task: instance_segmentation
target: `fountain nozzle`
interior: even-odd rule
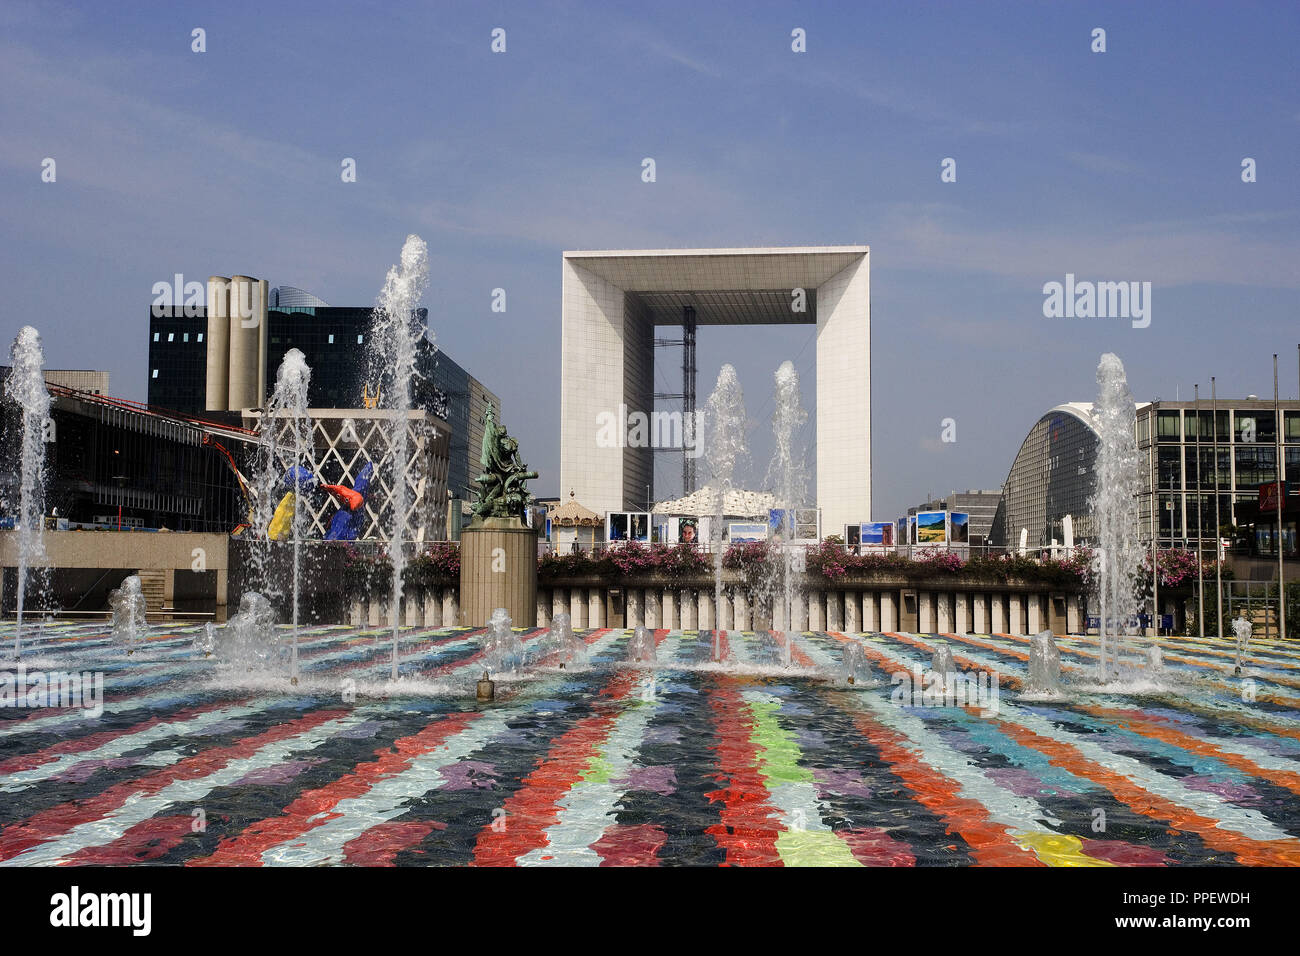
[[[495,693],[495,682],[491,680],[488,671],[484,671],[481,678],[477,683],[476,690],[476,697],[478,701],[490,701],[494,699]]]

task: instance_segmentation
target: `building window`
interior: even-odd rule
[[[174,333],[168,333],[168,337],[167,340],[169,343],[174,342]]]
[[[1271,482],[1276,480],[1276,461],[1274,448],[1268,446],[1254,447],[1247,445],[1237,447],[1235,452],[1236,466],[1236,489],[1258,488],[1259,485]]]
[[[1270,444],[1276,441],[1276,418],[1272,410],[1263,410],[1256,412],[1239,412],[1234,415],[1235,441],[1246,445],[1258,443]]]
[[[154,379],[158,378],[159,370],[155,368],[152,371],[151,377]]]
[[[328,335],[328,344],[334,344],[334,333],[333,335],[332,333]]]
[[[196,342],[202,343],[204,338],[204,333],[201,332],[197,334]]]
[[[160,333],[156,332],[153,335],[153,341],[155,342],[159,342],[160,340]]]
[[[364,336],[363,334],[358,334],[357,339],[357,344],[363,344]]]
[[[189,341],[189,333],[183,333],[183,337],[182,341],[188,343]]]
[[[1180,427],[1180,413],[1176,410],[1171,411],[1158,411],[1158,436],[1160,440],[1177,440],[1181,438]]]

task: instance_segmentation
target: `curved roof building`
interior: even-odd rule
[[[1007,546],[1018,546],[1022,529],[1027,529],[1027,543],[1030,548],[1045,547],[1064,538],[1062,522],[1066,515],[1072,516],[1076,544],[1087,540],[1092,534],[1090,501],[1095,485],[1094,468],[1100,444],[1090,403],[1066,403],[1055,407],[1042,416],[1030,430],[1014,460],[1006,480],[990,534],[991,543]]]
[[[328,307],[328,303],[311,293],[296,287],[286,286],[279,286],[271,290],[268,304],[269,308],[279,309]]]

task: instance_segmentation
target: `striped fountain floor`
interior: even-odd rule
[[[1057,697],[1025,694],[1030,643],[1024,636],[657,631],[657,665],[625,665],[628,630],[585,630],[591,664],[564,670],[543,655],[542,630],[519,631],[532,663],[499,684],[496,702],[476,704],[472,685],[484,668],[478,630],[404,628],[400,633],[401,679],[389,682],[392,632],[341,627],[304,628],[299,637],[300,679],[227,670],[191,648],[198,628],[157,628],[128,655],[100,625],[63,623],[26,631],[21,668],[7,657],[13,625],[0,631],[0,865],[376,865],[575,866],[625,865],[1042,866],[1300,865],[1300,650],[1285,642],[1256,642],[1237,676],[1231,639],[1161,638],[1164,667],[1144,670],[1146,641],[1128,651],[1136,683],[1098,684],[1096,642],[1059,637],[1066,693]],[[89,710],[18,697],[18,688],[48,687],[47,675],[73,673],[103,679],[99,707]],[[978,696],[952,699],[922,693],[932,654],[942,641]],[[861,647],[877,679],[848,685],[840,663],[849,644]]]

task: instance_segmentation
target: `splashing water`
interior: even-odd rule
[[[1139,461],[1135,435],[1135,408],[1122,363],[1116,355],[1108,352],[1101,357],[1096,376],[1099,388],[1098,399],[1093,411],[1099,437],[1095,492],[1090,503],[1097,529],[1096,585],[1100,606],[1099,669],[1102,682],[1109,680],[1107,653],[1107,631],[1112,628],[1115,640],[1110,666],[1117,675],[1123,637],[1130,617],[1136,609],[1135,584],[1143,553],[1137,541],[1138,527],[1137,495],[1140,489]]]
[[[491,674],[516,673],[524,662],[524,650],[521,640],[513,630],[511,618],[506,608],[496,608],[488,621],[487,631],[481,640],[485,664]]]
[[[1061,692],[1060,675],[1061,662],[1059,649],[1056,645],[1052,631],[1044,630],[1031,637],[1029,668],[1029,676],[1025,688],[1027,694],[1056,695]]]
[[[792,362],[786,360],[775,372],[773,428],[775,443],[774,456],[769,466],[767,484],[775,489],[777,503],[785,517],[777,550],[769,552],[769,563],[763,587],[769,600],[774,598],[775,581],[779,580],[782,592],[783,623],[786,628],[792,628],[792,615],[796,593],[792,546],[788,543],[795,535],[794,511],[805,504],[806,472],[802,455],[795,450],[795,435],[808,419],[808,412],[801,406],[798,375]]]
[[[843,646],[842,664],[843,668],[843,676],[847,683],[853,685],[863,685],[873,683],[873,674],[865,653],[861,646],[855,643],[850,643]]]
[[[20,465],[20,498],[17,522],[18,554],[16,607],[17,617],[14,641],[14,659],[20,658],[26,588],[29,569],[33,563],[44,558],[43,522],[45,482],[45,431],[50,420],[51,400],[44,379],[43,365],[44,359],[39,333],[32,326],[24,326],[17,335],[11,348],[12,370],[5,384],[6,395],[15,401],[21,410],[22,426]]]
[[[137,575],[131,575],[123,580],[121,587],[109,594],[109,603],[113,613],[112,626],[112,637],[114,642],[125,646],[128,654],[132,654],[136,643],[144,639],[147,628],[146,612],[147,608],[146,600],[142,592],[141,578]]]
[[[951,648],[945,641],[934,641],[935,649],[932,656],[931,670],[938,674],[946,676],[957,673],[957,669]]]
[[[544,654],[547,657],[555,656],[557,665],[567,668],[584,667],[588,661],[588,649],[586,643],[575,635],[572,628],[570,614],[562,612],[554,616],[545,645]]]
[[[1244,617],[1239,616],[1231,622],[1231,628],[1234,634],[1236,647],[1235,656],[1234,673],[1240,673],[1243,659],[1248,650],[1253,628],[1250,622]]]
[[[267,673],[278,669],[282,647],[275,630],[276,616],[271,600],[257,592],[245,592],[241,598],[238,612],[228,621],[222,633],[218,648],[218,655],[222,664],[235,671]]]
[[[310,516],[302,494],[314,490],[316,483],[311,443],[312,423],[308,412],[311,371],[302,352],[295,348],[286,353],[277,372],[275,388],[264,413],[259,441],[259,470],[257,476],[256,540],[259,557],[256,579],[264,590],[270,589],[266,564],[273,534],[272,529],[282,495],[289,520],[289,528],[275,527],[275,535],[291,534],[293,547],[290,675],[295,681],[298,676],[298,637],[301,602],[301,543],[304,536],[303,522]]]
[[[653,664],[657,662],[657,650],[653,633],[644,625],[638,625],[628,643],[627,650],[627,661],[635,663],[644,663]]]
[[[409,414],[412,404],[412,387],[419,344],[427,332],[415,319],[414,312],[429,282],[428,246],[418,235],[407,236],[401,251],[400,262],[390,269],[373,311],[370,338],[370,381],[381,384],[381,406],[392,411],[390,486],[392,527],[389,538],[389,553],[392,565],[392,585],[390,611],[392,618],[392,657],[391,680],[398,680],[399,631],[401,615],[402,576],[407,562],[405,535],[409,509],[409,483],[411,479],[408,444]]]
[[[708,444],[715,502],[714,517],[710,534],[715,576],[714,611],[714,631],[721,628],[722,604],[723,538],[727,495],[733,488],[738,463],[748,455],[746,440],[747,417],[745,411],[743,393],[733,366],[725,363],[720,370],[715,387],[708,401],[708,415],[710,431]]]
[[[204,629],[197,634],[193,642],[193,649],[195,653],[208,657],[214,653],[216,648],[216,628],[213,622],[209,621],[204,623]]]

